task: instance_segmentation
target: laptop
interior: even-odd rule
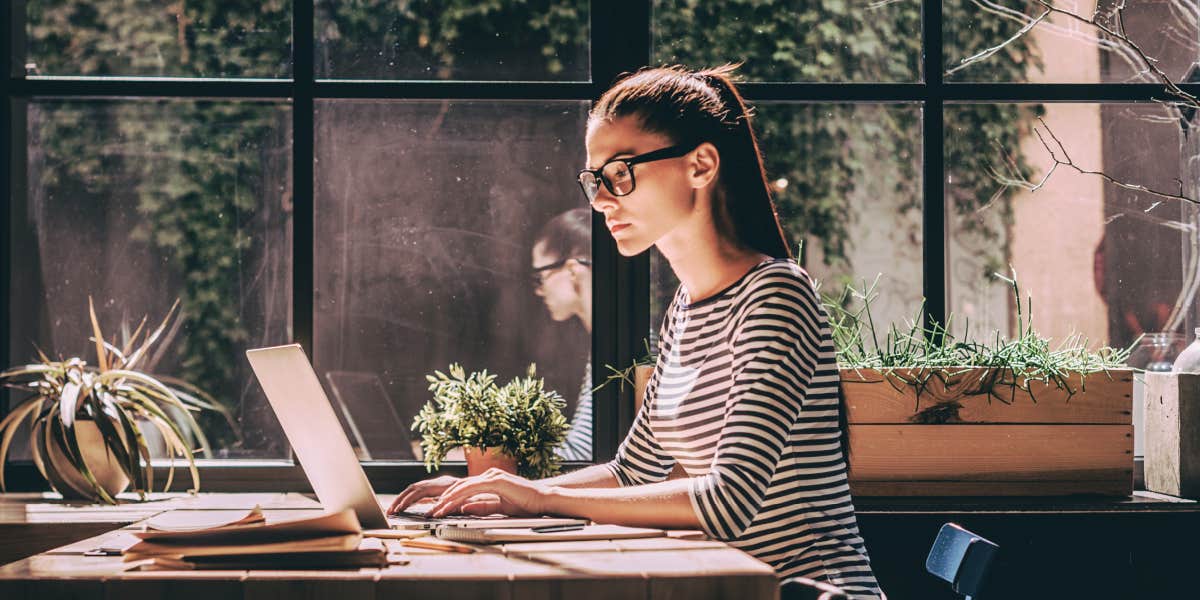
[[[420,509],[390,517],[386,516],[332,407],[309,360],[298,344],[247,350],[246,355],[289,442],[318,499],[326,510],[337,511],[352,507],[364,529],[435,529],[439,527],[514,528],[582,525],[588,522],[584,519],[547,517],[517,518],[494,515],[480,517],[462,516],[435,518],[422,515]]]

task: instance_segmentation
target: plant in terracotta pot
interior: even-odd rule
[[[226,411],[198,387],[173,378],[150,375],[137,368],[150,360],[147,354],[167,329],[178,301],[153,333],[145,330],[146,319],[119,345],[105,341],[89,298],[90,315],[97,358],[95,366],[76,356],[55,362],[39,351],[40,363],[17,366],[0,372],[0,381],[6,386],[32,395],[16,404],[0,424],[0,467],[19,428],[28,421],[31,458],[42,476],[64,497],[116,503],[116,495],[131,485],[142,500],[155,482],[145,430],[160,434],[171,461],[163,491],[169,489],[174,477],[175,457],[186,458],[195,490],[200,486],[191,443],[197,443],[205,454],[209,453],[207,441],[190,413],[205,409]],[[0,491],[6,485],[0,468]]]
[[[413,428],[420,436],[426,466],[429,471],[437,469],[450,450],[460,446],[464,448],[469,475],[475,475],[494,467],[533,478],[549,477],[559,470],[559,462],[554,450],[565,440],[569,425],[562,413],[565,402],[557,392],[545,388],[543,379],[536,377],[535,367],[531,365],[525,377],[516,378],[502,387],[495,384],[496,376],[485,371],[468,374],[460,365],[452,364],[448,374],[439,371],[427,376],[433,399],[424,406],[414,420]]]

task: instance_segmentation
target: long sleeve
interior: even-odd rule
[[[792,281],[777,281],[761,287],[745,302],[731,335],[733,381],[725,407],[725,417],[709,472],[703,476],[693,478],[691,487],[693,506],[706,532],[717,539],[728,540],[740,537],[759,511],[804,403],[804,396],[817,366],[822,334],[819,305],[812,287]]]
[[[648,484],[666,480],[676,461],[661,448],[650,428],[651,393],[656,383],[658,369],[647,386],[646,398],[634,421],[629,433],[619,447],[614,459],[607,465],[622,486]]]
[[[663,340],[666,336],[680,296],[678,289],[674,298],[669,305],[660,328],[660,332],[655,349],[660,361],[647,384],[642,405],[628,434],[619,447],[615,458],[607,465],[622,486],[655,483],[667,479],[676,462],[661,446],[655,438],[650,426],[650,414],[662,370]]]

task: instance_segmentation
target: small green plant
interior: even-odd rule
[[[985,394],[989,398],[1008,403],[1019,389],[1034,396],[1029,384],[1039,382],[1064,390],[1069,398],[1084,388],[1086,375],[1125,367],[1136,341],[1129,348],[1119,349],[1106,346],[1094,351],[1089,349],[1089,341],[1078,334],[1068,336],[1055,347],[1033,328],[1032,298],[1021,299],[1015,271],[1011,277],[993,274],[1011,288],[1016,307],[1017,331],[1015,338],[1006,339],[996,330],[984,341],[972,338],[969,320],[965,323],[962,336],[955,336],[951,331],[953,316],[948,317],[946,325],[933,321],[925,326],[925,303],[903,329],[892,324],[883,336],[879,335],[871,310],[879,277],[869,286],[863,285],[861,290],[848,286],[840,297],[823,297],[840,368],[880,370],[894,386],[901,384],[915,387],[918,397],[935,378],[944,385],[960,374],[979,368],[979,380],[968,388],[970,394]],[[1071,378],[1078,378],[1078,387],[1072,387]]]
[[[495,385],[496,376],[485,371],[468,374],[459,364],[451,364],[448,374],[439,371],[426,376],[433,399],[425,405],[414,419],[413,430],[420,434],[426,469],[433,472],[453,447],[499,448],[516,459],[519,474],[532,478],[546,477],[559,472],[559,461],[554,451],[565,439],[569,425],[562,412],[566,401],[555,391],[546,389],[542,378],[536,377],[536,367],[531,364],[525,377],[515,378],[503,387]]]
[[[635,386],[634,373],[638,367],[653,366],[657,363],[657,353],[651,349],[650,340],[643,338],[644,351],[636,357],[630,365],[622,369],[606,364],[606,368],[610,373],[602,382],[592,388],[593,394],[613,382],[618,382],[622,391],[625,385]]]
[[[75,429],[80,421],[94,421],[106,446],[142,500],[154,484],[150,452],[141,427],[154,427],[163,436],[171,463],[163,490],[169,489],[174,477],[175,457],[187,459],[194,490],[199,488],[199,478],[190,441],[194,439],[206,455],[209,451],[207,440],[190,413],[205,409],[223,412],[222,407],[198,387],[178,379],[151,375],[136,369],[148,360],[148,352],[165,331],[179,303],[175,303],[158,328],[138,342],[147,321],[144,317],[132,335],[125,335],[120,348],[104,339],[89,297],[89,308],[97,359],[95,367],[76,357],[53,361],[39,350],[40,363],[19,366],[0,372],[0,380],[7,386],[33,395],[15,406],[0,423],[0,467],[19,427],[28,420],[30,427],[30,449],[34,463],[44,478],[65,494],[69,492],[113,504],[117,501],[99,484],[84,458]],[[90,485],[90,489],[73,489],[69,480],[51,458],[53,449]],[[4,470],[0,468],[0,490],[5,489]]]

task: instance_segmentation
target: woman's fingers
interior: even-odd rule
[[[492,481],[496,479],[498,474],[503,473],[495,469],[491,469],[483,474],[468,478],[458,479],[441,491],[441,495],[439,501],[430,510],[428,514],[431,516],[441,516],[437,514],[438,509],[444,505],[446,499],[451,498],[458,498],[465,486],[470,486],[482,481]]]
[[[497,496],[491,495],[475,496],[469,501],[463,504],[460,510],[463,514],[479,516],[485,516],[503,512],[502,509],[502,502]],[[478,500],[474,498],[486,498]]]
[[[466,501],[477,494],[496,491],[492,481],[485,479],[467,479],[460,482],[442,494],[437,503],[430,509],[429,514],[434,517],[441,517],[459,510]]]
[[[407,508],[413,502],[410,498],[413,494],[416,483],[407,487],[392,501],[387,510],[387,514],[395,514]]]
[[[435,517],[442,517],[455,511],[464,498],[460,498],[460,494],[457,490],[453,492],[444,493],[429,511],[429,515]],[[470,491],[470,485],[466,486],[459,486],[459,490]]]
[[[423,499],[440,495],[447,489],[453,486],[460,479],[450,476],[443,476],[434,479],[418,482],[409,486],[393,501],[388,510],[388,514],[395,514],[404,510],[413,504]]]

